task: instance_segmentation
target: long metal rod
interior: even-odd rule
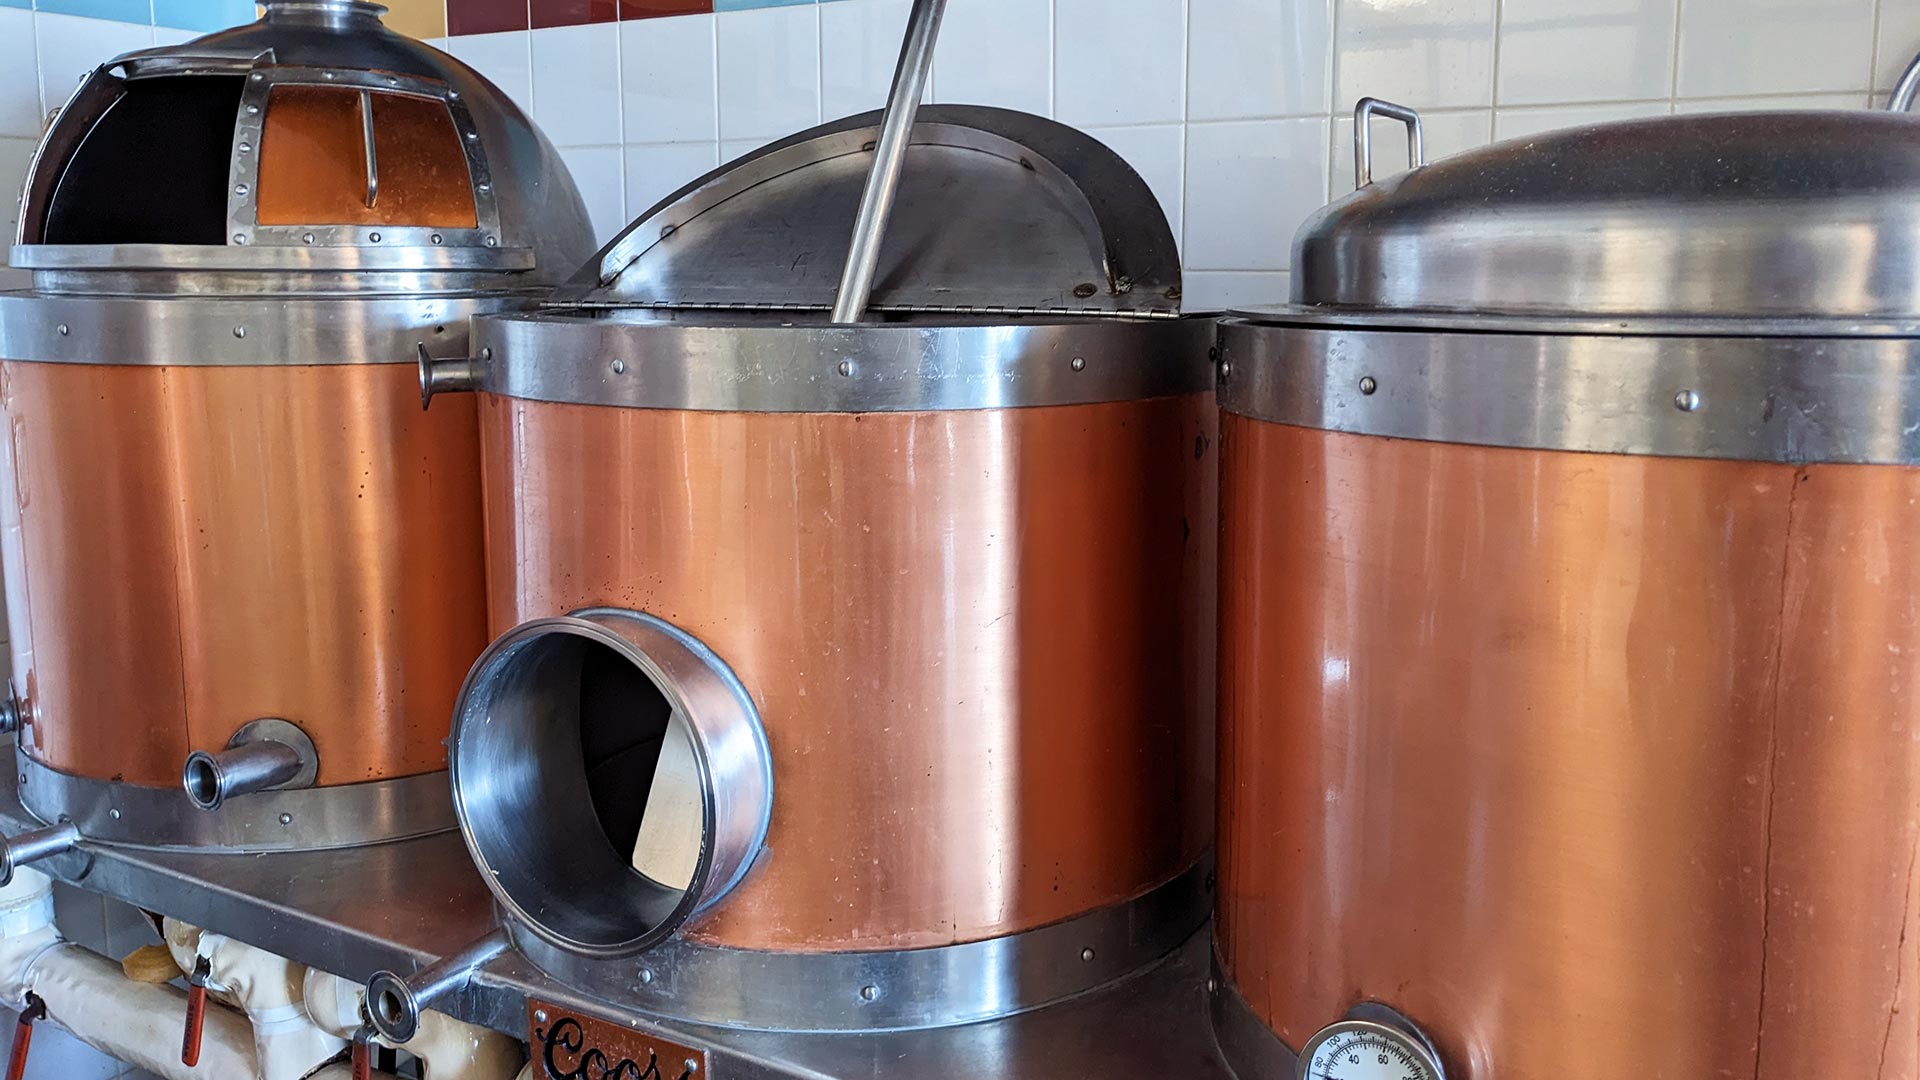
[[[1917,95],[1920,95],[1920,56],[1916,56],[1902,74],[1890,98],[1889,109],[1896,112],[1911,112]]]
[[[831,319],[838,325],[858,322],[869,304],[882,244],[895,199],[912,130],[930,69],[946,0],[915,0],[875,151],[875,158],[865,189]]]

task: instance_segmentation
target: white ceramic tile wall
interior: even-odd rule
[[[1778,107],[1858,108],[1886,92],[1920,44],[1920,0],[950,0],[928,99],[999,105],[1055,117],[1093,131],[1140,171],[1165,207],[1187,256],[1190,307],[1252,302],[1284,295],[1291,237],[1305,215],[1353,186],[1351,103],[1364,93],[1405,101],[1426,115],[1430,157],[1570,124],[1677,112]],[[609,236],[635,214],[720,162],[819,121],[879,104],[889,80],[908,0],[841,0],[623,23],[455,37],[445,47],[499,84],[538,118],[575,170],[599,230]],[[176,32],[0,7],[0,182],[16,188],[41,118],[89,67],[115,52],[179,38]],[[1377,172],[1405,166],[1397,134],[1381,126]]]

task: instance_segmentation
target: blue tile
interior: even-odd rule
[[[817,0],[715,0],[714,11],[736,11],[778,6],[813,5]]]
[[[25,9],[31,9],[32,5],[31,0],[0,0],[0,7],[5,7]]]
[[[151,12],[149,0],[35,0],[37,10],[52,13],[80,16],[143,25],[151,25]]]
[[[256,21],[256,10],[253,0],[153,0],[153,20],[157,26],[208,32]]]

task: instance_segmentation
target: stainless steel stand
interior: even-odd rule
[[[1054,1006],[997,1021],[918,1031],[845,1034],[766,1033],[662,1023],[616,1004],[588,998],[542,974],[512,951],[479,968],[465,992],[436,1006],[459,1018],[526,1039],[530,1000],[559,1005],[705,1050],[713,1073],[733,1080],[856,1078],[1027,1080],[1106,1076],[1232,1080],[1212,1036],[1208,998],[1208,933],[1204,928],[1167,960],[1118,984]],[[74,885],[208,928],[358,982],[381,970],[413,971],[465,948],[497,924],[490,898],[458,836],[448,833],[354,849],[233,855],[135,849],[95,843],[39,861],[37,868]],[[10,835],[40,826],[20,807],[12,773],[0,780],[0,830]]]

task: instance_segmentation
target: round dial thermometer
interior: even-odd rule
[[[1298,1080],[1444,1080],[1443,1073],[1432,1052],[1422,1041],[1396,1028],[1384,1024],[1360,1020],[1348,1020],[1327,1027],[1308,1040],[1299,1056]]]

